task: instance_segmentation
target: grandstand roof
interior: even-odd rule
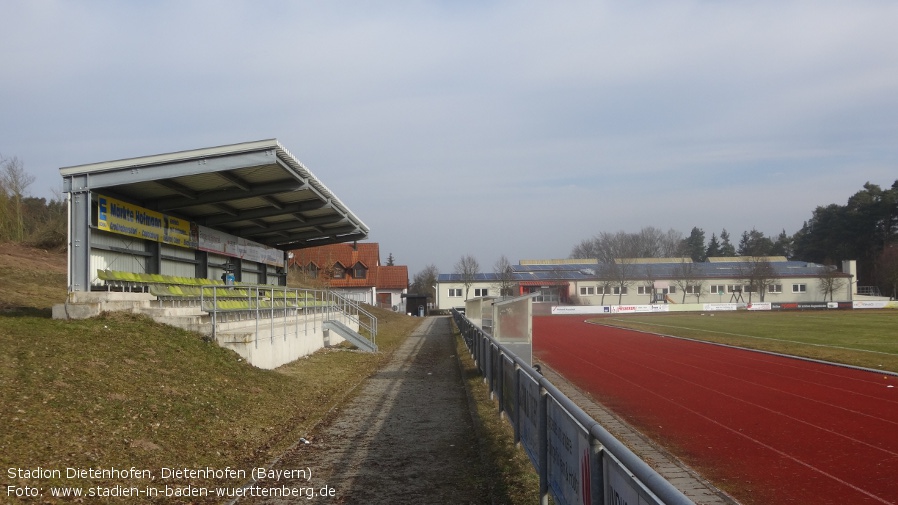
[[[89,190],[136,204],[146,208],[177,217],[282,250],[297,249],[318,245],[364,239],[370,229],[338,199],[322,182],[275,139],[229,145],[60,168],[66,192]]]

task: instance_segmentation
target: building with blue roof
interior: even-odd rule
[[[466,280],[461,273],[439,274],[437,281],[437,309],[464,307],[465,301],[472,298],[532,295],[535,301],[559,305],[584,305],[599,306],[649,304],[698,304],[719,303],[750,304],[764,303],[781,304],[817,304],[825,307],[826,303],[849,302],[856,298],[854,261],[845,262],[841,270],[825,265],[787,259],[781,256],[769,257],[713,257],[704,262],[694,262],[689,258],[650,258],[620,259],[609,265],[585,259],[545,260],[524,260],[504,272],[478,273]]]

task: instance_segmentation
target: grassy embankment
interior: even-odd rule
[[[65,468],[132,468],[153,470],[157,479],[160,468],[253,468],[265,465],[302,437],[311,437],[315,427],[353,394],[364,380],[386,363],[393,351],[419,323],[420,319],[378,310],[380,354],[324,350],[273,371],[260,370],[245,363],[235,353],[206,342],[199,335],[126,314],[108,314],[88,320],[64,321],[50,319],[50,307],[66,298],[65,255],[7,245],[0,246],[0,405],[0,465],[4,470],[4,485],[56,486],[134,485],[140,487],[159,484],[138,479],[132,481],[65,478]],[[10,479],[9,469],[62,470],[62,479]],[[169,480],[170,485],[211,485],[215,481],[196,479]],[[219,483],[234,486],[230,480]]]
[[[846,310],[776,312],[728,312],[676,314],[636,315],[596,318],[594,322],[645,331],[770,351],[881,370],[898,372],[898,339],[895,332],[898,327],[898,310]]]

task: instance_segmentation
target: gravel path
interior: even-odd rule
[[[388,365],[365,383],[360,394],[306,444],[301,444],[281,458],[272,470],[298,473],[293,478],[269,479],[259,484],[275,493],[280,487],[300,495],[293,498],[247,498],[238,503],[276,504],[308,502],[309,487],[314,491],[314,503],[377,504],[402,504],[489,503],[488,490],[478,476],[481,463],[467,398],[458,363],[449,317],[427,317],[395,353]]]

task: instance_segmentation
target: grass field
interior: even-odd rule
[[[754,349],[764,350],[887,371],[898,372],[898,311],[889,310],[758,312],[731,312],[679,313],[601,317],[592,320],[597,323]]]

